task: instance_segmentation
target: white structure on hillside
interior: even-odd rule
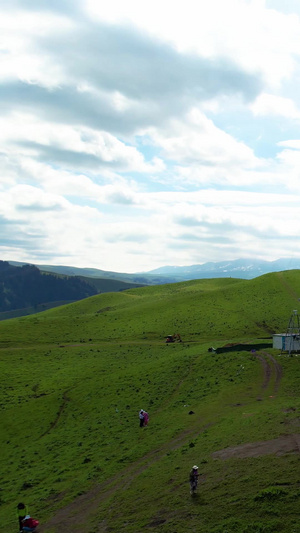
[[[273,348],[280,349],[282,352],[285,351],[289,353],[296,352],[300,351],[300,327],[299,316],[297,310],[294,310],[289,320],[288,328],[286,333],[282,334],[273,334]]]

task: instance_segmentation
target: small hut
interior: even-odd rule
[[[299,316],[297,310],[294,310],[289,320],[289,321],[286,333],[278,334],[273,334],[273,348],[279,349],[283,352],[288,352],[289,354],[293,352],[300,352],[300,327]]]

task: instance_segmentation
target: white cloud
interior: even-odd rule
[[[258,116],[264,116],[268,115],[281,116],[294,120],[300,120],[300,111],[297,107],[292,99],[265,93],[258,96],[254,103],[250,106],[254,114]]]
[[[300,139],[296,139],[292,140],[288,140],[279,142],[278,145],[281,146],[298,150],[300,150]]]
[[[0,23],[2,34],[0,92],[0,221],[3,239],[2,258],[95,267],[120,271],[146,270],[165,264],[188,264],[253,255],[273,259],[280,255],[299,254],[298,240],[300,180],[300,144],[298,133],[300,103],[297,89],[300,69],[300,11],[261,0],[198,1],[141,3],[136,0],[112,0],[106,4],[82,0],[45,3],[11,1],[5,7]]]
[[[19,79],[31,83],[37,83],[48,87],[52,87],[65,80],[62,65],[55,63],[48,57],[41,55],[35,45],[35,40],[55,35],[56,32],[69,32],[74,26],[70,18],[55,14],[48,11],[47,15],[37,12],[29,12],[22,10],[1,12],[0,24],[1,38],[0,46],[2,52],[0,56],[0,75],[2,80]]]
[[[218,184],[247,186],[261,181],[262,169],[265,171],[264,182],[275,180],[271,176],[267,177],[267,165],[265,161],[256,157],[253,151],[244,143],[238,140],[214,125],[213,121],[207,118],[203,113],[196,109],[192,109],[183,121],[173,120],[164,128],[150,128],[147,132],[153,143],[161,149],[164,157],[176,163],[175,170],[170,179],[201,186],[209,186],[213,184]]]
[[[286,180],[287,185],[291,191],[292,191],[296,194],[300,194],[300,140],[293,141],[289,141],[278,143],[282,146],[287,146],[287,148],[280,152],[277,156],[281,169],[282,175],[284,175]]]
[[[154,0],[148,5],[135,0],[128,0],[125,4],[117,0],[113,0],[104,6],[90,0],[87,3],[89,12],[100,19],[115,24],[132,24],[142,28],[157,37],[171,43],[182,52],[193,51],[202,56],[213,58],[219,56],[230,57],[247,69],[262,72],[267,83],[275,85],[292,75],[295,65],[293,54],[300,55],[300,45],[299,40],[300,22],[298,16],[291,14],[286,14],[267,8],[264,1],[250,0],[229,0],[225,2],[214,0],[207,2],[196,0],[188,0],[174,3],[169,0],[162,1]]]
[[[52,160],[54,165],[60,164],[67,169],[86,169],[92,173],[101,173],[103,167],[111,167],[118,171],[151,173],[163,171],[164,163],[156,157],[149,163],[145,161],[143,154],[134,147],[126,144],[106,131],[93,130],[82,126],[58,125],[54,123],[44,122],[31,115],[19,113],[14,113],[10,116],[0,119],[0,142],[6,149],[8,154],[21,156],[39,160]]]
[[[31,187],[20,187],[11,191],[11,197],[5,196],[1,204],[0,215],[11,221],[15,220],[18,227],[26,230],[25,249],[31,241],[33,253],[39,254],[39,263],[49,262],[49,255],[52,251],[53,263],[59,257],[69,264],[101,267],[108,270],[127,271],[136,271],[166,264],[166,253],[172,264],[187,264],[220,259],[220,251],[238,247],[238,256],[251,254],[260,239],[264,244],[270,242],[263,254],[274,259],[281,245],[281,239],[285,234],[292,240],[297,238],[300,219],[297,197],[291,195],[287,196],[251,193],[212,190],[195,193],[136,193],[135,200],[137,205],[124,204],[125,211],[119,211],[101,214],[97,209],[75,205],[59,197],[45,195]],[[143,208],[139,215],[137,224],[135,209]],[[106,189],[106,194],[112,194],[116,191]],[[292,249],[287,238],[287,250]],[[274,220],[274,209],[278,215]]]

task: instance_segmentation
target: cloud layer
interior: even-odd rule
[[[12,0],[1,4],[0,155],[0,206],[1,258],[39,263],[66,264],[127,272],[147,270],[167,264],[191,264],[253,256],[271,260],[281,257],[299,256],[300,139],[299,135],[300,105],[298,89],[300,45],[300,9],[292,3],[270,2],[262,0],[213,0],[209,3],[189,0],[172,4],[172,18],[169,0],[163,3],[154,0],[148,8],[135,0],[113,0],[105,6],[87,0],[46,2]]]

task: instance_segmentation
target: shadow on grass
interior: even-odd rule
[[[190,495],[190,499],[192,503],[192,504],[197,505],[204,504],[204,501],[202,495],[199,493],[192,493],[194,494]]]

